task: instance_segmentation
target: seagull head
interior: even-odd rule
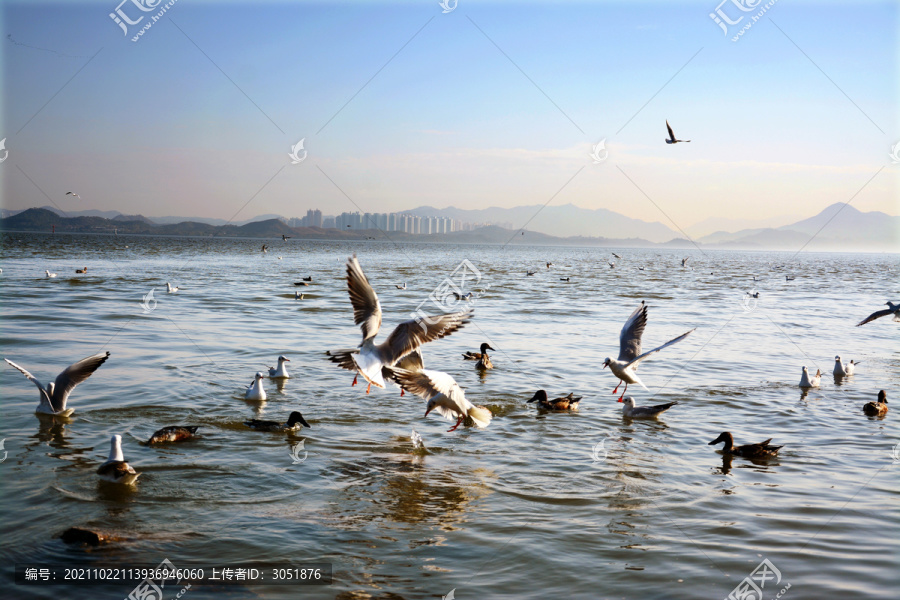
[[[261,372],[257,372],[255,375],[255,379],[257,382],[264,378],[264,374]]]
[[[603,367],[601,368],[605,368],[610,365],[611,359],[612,358],[607,357],[603,362]]]
[[[835,356],[835,361],[837,362],[841,362],[841,357],[838,355],[839,356]]]
[[[282,355],[278,357],[278,361],[281,363],[286,362],[290,362],[290,359],[286,358],[286,357]]]
[[[526,402],[529,403],[536,401],[547,401],[548,397],[545,390],[539,390],[535,392],[533,397]]]
[[[616,401],[619,402],[624,403],[626,408],[631,409],[635,407],[635,402],[633,398],[634,397],[625,397],[624,399],[620,399]]]
[[[426,411],[424,416],[427,417],[430,412],[436,407],[437,407],[437,401],[433,398],[428,401],[426,408]]]
[[[806,366],[802,366],[802,372],[807,373],[808,371],[808,370]]]

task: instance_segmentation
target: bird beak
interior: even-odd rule
[[[286,359],[285,357],[284,362],[290,362],[290,359]]]
[[[608,365],[608,363],[604,363],[602,367],[603,368],[605,369]]]
[[[312,428],[311,427],[306,421],[306,420],[301,417],[300,422],[302,425],[308,428]]]
[[[424,416],[427,417],[428,415],[431,411],[433,407],[429,408],[428,407]]]

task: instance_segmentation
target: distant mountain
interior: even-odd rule
[[[151,221],[158,224],[173,224],[187,222],[203,223],[208,225],[221,226],[229,224],[240,226],[249,223],[274,219],[284,219],[283,216],[275,214],[267,214],[265,215],[258,215],[249,219],[237,221],[229,221],[225,219],[194,217],[180,217],[176,216],[156,217],[150,217]]]
[[[797,215],[784,215],[760,219],[739,219],[724,217],[712,217],[685,228],[685,232],[692,237],[697,238],[723,233],[747,230],[760,230],[766,228],[777,228],[796,221],[801,217]]]
[[[649,222],[630,218],[607,209],[586,209],[570,204],[554,206],[544,206],[538,205],[507,208],[493,207],[475,210],[460,209],[453,207],[442,209],[425,206],[404,212],[420,216],[432,216],[447,217],[473,223],[511,223],[513,228],[523,227],[527,223],[528,231],[537,231],[554,237],[569,237],[574,236],[612,238],[640,238],[658,243],[670,240],[677,236],[676,232],[659,222]]]
[[[900,217],[888,215],[879,211],[863,212],[844,203],[835,203],[813,217],[777,228],[748,229],[733,233],[719,232],[700,238],[698,242],[705,244],[715,244],[721,247],[798,250],[808,242],[807,249],[818,250],[831,250],[900,251]]]

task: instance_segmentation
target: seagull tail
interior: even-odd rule
[[[492,418],[492,414],[488,408],[475,406],[469,409],[468,415],[473,421],[477,427],[483,428],[488,426]]]

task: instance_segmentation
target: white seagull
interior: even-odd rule
[[[48,270],[46,270],[46,277],[49,278],[55,278],[57,277],[57,273],[52,273]]]
[[[682,259],[681,263],[683,268],[687,266],[686,265],[689,259],[689,257],[686,257]]]
[[[407,289],[407,285],[405,281],[403,284],[395,284],[396,289],[405,290]]]
[[[382,311],[378,297],[370,285],[355,255],[347,260],[347,281],[350,298],[354,311],[354,322],[361,327],[363,339],[357,352],[342,350],[330,352],[331,360],[345,368],[355,370],[368,381],[367,394],[373,384],[381,388],[385,387],[382,367],[390,367],[425,343],[448,336],[468,323],[472,314],[470,310],[405,321],[397,326],[384,343],[376,345],[374,339],[380,330],[382,319]],[[349,354],[352,364],[345,360]],[[356,377],[351,385],[357,385]]]
[[[291,378],[287,370],[285,363],[291,360],[282,355],[278,357],[277,369],[276,367],[268,367],[268,376],[271,378]]]
[[[80,199],[80,196],[76,193],[71,191],[67,191],[65,195],[69,196],[73,196]]]
[[[802,369],[802,373],[800,382],[799,387],[803,388],[820,387],[821,373],[819,369],[814,377],[810,378],[807,367],[803,365]]]
[[[692,140],[680,140],[675,138],[674,133],[671,127],[668,123],[668,121],[666,121],[667,128],[669,137],[664,141],[668,144],[673,144],[681,142],[689,142]]]
[[[179,287],[174,287],[168,282],[166,283],[167,289],[167,293],[175,293],[179,291]]]
[[[858,362],[854,362],[852,359],[849,364],[845,365],[840,356],[835,356],[835,364],[833,372],[833,376],[840,377],[853,375],[856,365],[861,364]]]
[[[102,480],[128,485],[132,484],[136,481],[140,474],[133,469],[125,460],[121,447],[121,435],[115,434],[111,439],[111,447],[108,459],[97,469],[97,473]]]
[[[468,417],[472,419],[473,423],[480,428],[488,427],[493,415],[487,408],[473,405],[465,396],[464,392],[451,376],[442,372],[427,370],[415,372],[397,368],[390,369],[396,382],[409,392],[417,395],[427,400],[425,416],[434,411],[449,419],[457,419],[456,424],[447,431],[454,431]]]
[[[890,308],[874,312],[856,325],[860,326],[879,318],[893,314],[894,321],[900,321],[900,301],[896,304],[889,301],[885,304]]]
[[[621,380],[614,390],[613,395],[617,392],[619,386],[624,381],[626,385],[619,400],[623,398],[628,384],[638,384],[647,389],[636,373],[639,363],[653,354],[686,338],[694,329],[683,334],[656,348],[641,354],[641,339],[647,320],[648,306],[642,301],[640,306],[633,312],[623,327],[620,334],[620,351],[617,360],[607,357],[603,363],[603,368],[609,366],[614,375]]]
[[[662,413],[678,403],[677,401],[669,403],[644,407],[636,407],[633,397],[628,397],[617,401],[624,403],[623,410],[623,416],[630,418],[656,418]]]
[[[264,376],[262,372],[257,372],[253,381],[248,387],[245,393],[245,399],[249,400],[264,401],[266,400],[267,396],[262,384],[262,380]]]
[[[91,376],[110,356],[110,352],[102,352],[84,359],[71,365],[58,375],[55,381],[44,386],[29,372],[12,361],[5,359],[7,363],[18,370],[37,386],[41,396],[39,405],[35,411],[38,413],[69,417],[75,410],[66,407],[68,396],[77,385]]]

